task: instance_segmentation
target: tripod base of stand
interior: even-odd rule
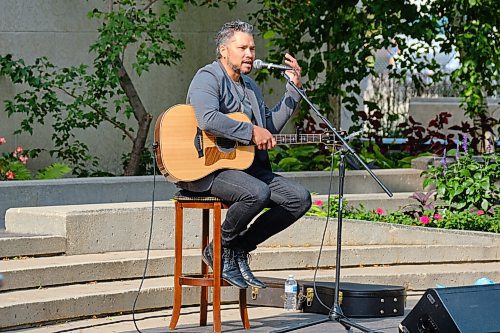
[[[352,332],[351,328],[353,327],[363,332],[378,332],[373,330],[356,323],[347,318],[341,314],[333,313],[326,318],[314,321],[292,326],[287,327],[277,330],[272,331],[269,333],[282,333],[296,330],[328,322],[337,322],[343,326],[347,332]]]
[[[280,333],[287,332],[295,330],[312,326],[316,325],[333,320],[329,317],[323,319],[311,322],[305,323],[299,325],[286,327],[281,329],[271,331],[270,333]]]

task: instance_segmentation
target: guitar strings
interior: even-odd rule
[[[279,136],[273,135],[278,143],[314,143],[319,141],[322,142],[324,134],[300,134],[297,138],[297,134],[280,134]],[[226,138],[218,137],[214,140],[222,144],[237,143],[237,141]]]

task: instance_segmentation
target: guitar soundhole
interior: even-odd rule
[[[230,140],[225,138],[221,138],[217,137],[216,140],[216,144],[220,151],[226,153],[232,152],[236,147],[237,145],[236,141]]]

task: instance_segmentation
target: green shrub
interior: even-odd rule
[[[432,166],[421,174],[425,179],[423,184],[425,188],[431,186],[435,186],[437,193],[437,198],[443,201],[448,209],[454,211],[460,211],[472,209],[488,211],[500,203],[500,189],[496,183],[500,180],[500,154],[483,155],[480,160],[472,157],[467,154],[463,155],[457,154],[455,162],[449,164],[445,157],[441,166]]]

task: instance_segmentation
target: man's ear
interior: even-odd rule
[[[219,53],[221,54],[222,58],[226,58],[227,54],[227,47],[223,44],[222,43],[219,47]]]

